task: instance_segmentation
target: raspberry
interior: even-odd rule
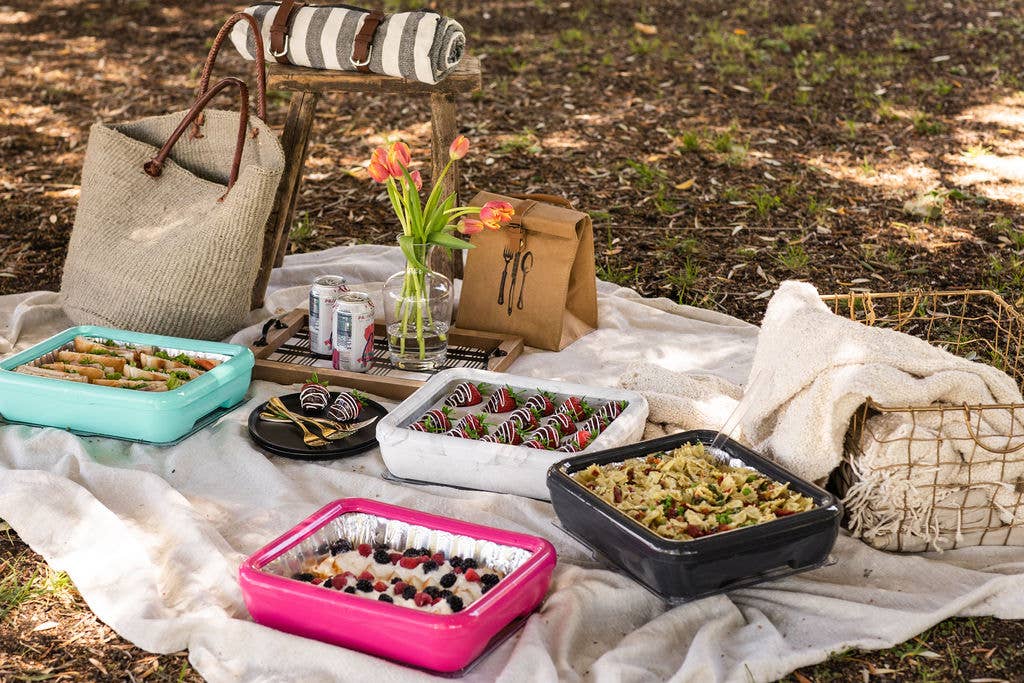
[[[419,563],[417,558],[413,557],[405,556],[399,562],[401,567],[409,569],[413,569],[417,567]]]
[[[402,597],[408,600],[413,599],[417,594],[415,587],[408,584],[404,589],[402,593]]]
[[[414,599],[416,606],[421,607],[432,603],[432,599],[427,593],[421,592],[415,594]]]
[[[363,571],[357,578],[360,580],[365,580],[372,581],[375,577],[371,572],[367,571]]]
[[[442,552],[437,552],[431,556],[431,560],[435,562],[438,565],[443,565],[446,559]]]
[[[359,545],[357,549],[360,555],[366,557],[372,555],[373,549],[371,545],[363,543]]]
[[[465,578],[469,581],[476,581],[480,580],[479,574],[474,569],[470,568],[465,571]]]
[[[343,574],[339,574],[334,576],[331,580],[333,587],[337,589],[341,589],[345,587],[347,583],[347,577]]]
[[[442,598],[440,597],[436,597],[432,599],[431,602],[432,605],[436,604],[440,602]]]
[[[419,563],[422,564],[431,560],[429,553],[423,553],[416,558]]]
[[[457,580],[457,576],[454,572],[450,572],[442,577],[439,582],[443,588],[449,588],[455,584]]]
[[[402,557],[401,553],[393,552],[389,554],[389,559],[392,564],[397,564]]]
[[[387,585],[382,581],[378,581],[373,584],[373,588],[378,592],[384,593],[387,589]]]
[[[409,585],[404,582],[400,580],[394,584],[393,591],[395,595],[402,595],[408,586]]]
[[[463,574],[464,570],[462,566],[458,566],[453,569],[453,571],[457,574]]]

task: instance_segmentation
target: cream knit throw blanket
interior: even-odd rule
[[[806,283],[784,282],[769,303],[760,333],[750,376],[759,378],[751,387],[742,427],[752,446],[804,478],[823,482],[843,460],[845,439],[853,414],[870,398],[881,406],[972,405],[1023,403],[1021,393],[1011,377],[991,366],[962,359],[918,338],[887,329],[870,327],[833,314],[821,301],[815,289]],[[1024,544],[1024,505],[1018,489],[1024,479],[1024,450],[1005,456],[976,446],[960,413],[932,413],[884,413],[869,419],[851,465],[855,482],[846,495],[851,531],[878,548],[911,551],[983,544]],[[988,410],[971,415],[973,429],[990,448],[1024,445],[1024,425],[1007,410]]]

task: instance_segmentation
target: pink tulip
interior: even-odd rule
[[[467,137],[463,135],[458,135],[452,142],[449,149],[449,155],[451,159],[456,160],[464,158],[468,152],[469,148],[469,141]]]
[[[373,180],[379,183],[384,183],[391,176],[390,171],[386,165],[382,165],[372,160],[368,167],[369,174]]]
[[[422,177],[420,171],[415,170],[410,173],[410,175],[417,190],[417,191],[421,190],[423,185]]]
[[[487,228],[494,230],[500,229],[501,226],[510,222],[514,214],[514,208],[508,202],[500,201],[492,201],[486,203],[480,210],[480,219]]]
[[[391,175],[397,179],[404,178],[403,170],[407,168],[411,162],[411,153],[409,148],[404,142],[395,142],[390,145],[387,151],[387,166],[390,170]]]
[[[457,227],[459,232],[466,235],[472,235],[481,232],[485,226],[483,222],[479,220],[471,218],[463,218]]]

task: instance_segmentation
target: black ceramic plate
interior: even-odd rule
[[[387,410],[376,402],[364,398],[365,403],[356,421],[375,420],[350,436],[337,441],[329,442],[327,446],[316,448],[306,446],[302,439],[302,433],[296,426],[286,423],[276,423],[264,421],[258,417],[264,409],[267,403],[262,403],[253,410],[248,421],[248,427],[251,438],[262,448],[276,455],[292,459],[316,461],[337,459],[357,455],[377,446],[375,433],[376,425],[380,418],[387,414]],[[279,397],[285,407],[298,414],[305,414],[301,409],[298,392]],[[323,411],[311,415],[311,417],[327,417]],[[331,403],[338,396],[338,392],[331,392]]]

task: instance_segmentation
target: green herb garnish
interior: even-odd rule
[[[105,374],[105,379],[112,380],[120,380],[124,376],[120,373],[114,372]]]
[[[166,383],[168,390],[172,390],[180,387],[183,383],[176,375],[172,374],[168,379]]]

